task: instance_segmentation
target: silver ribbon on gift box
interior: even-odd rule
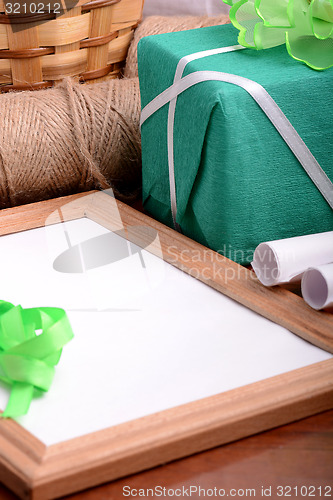
[[[184,70],[189,62],[205,57],[245,49],[240,44],[191,54],[182,58],[179,62],[176,71],[173,84],[155,98],[142,110],[141,119],[141,125],[160,108],[169,103],[168,124],[168,156],[170,191],[171,209],[175,229],[180,230],[177,220],[177,205],[174,164],[174,123],[177,97],[192,86],[207,81],[219,81],[229,83],[241,87],[249,93],[269,119],[291,150],[329,205],[333,210],[333,184],[292,125],[279,107],[263,86],[252,80],[233,74],[211,71],[198,71],[183,77]]]

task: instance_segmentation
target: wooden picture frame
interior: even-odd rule
[[[220,394],[180,406],[48,447],[13,420],[0,420],[0,480],[22,499],[38,500],[56,498],[223,444],[333,408],[333,359],[318,363]],[[162,249],[164,260],[271,320],[327,351],[333,353],[333,314],[314,311],[297,295],[281,287],[265,288],[255,278],[252,272],[204,247],[102,192],[91,192],[0,211],[0,235],[10,234],[54,223],[87,217],[113,231],[126,229],[128,240],[142,246],[148,233],[141,228],[151,228],[159,234],[159,244],[156,254]],[[205,268],[198,258],[190,262],[188,257],[193,252],[205,252]],[[154,244],[150,244],[149,251],[154,252]]]

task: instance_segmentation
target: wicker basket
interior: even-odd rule
[[[26,0],[0,0],[0,91],[37,89],[49,87],[66,76],[77,77],[84,81],[94,82],[106,77],[118,77],[125,60],[134,29],[141,18],[144,0],[64,0],[54,1],[44,0],[38,1]],[[20,9],[19,15],[7,12]],[[40,13],[31,13],[36,7]]]

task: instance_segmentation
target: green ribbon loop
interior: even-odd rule
[[[258,50],[277,46],[285,43],[289,54],[295,59],[303,62],[313,69],[320,70],[328,69],[333,66],[333,0],[222,0],[230,6],[230,19],[233,24],[240,32],[238,40],[241,45]]]
[[[11,385],[11,394],[6,408],[1,417],[17,417],[28,413],[34,390],[48,391],[52,383],[55,370],[54,366],[58,363],[61,356],[63,346],[73,338],[73,332],[67,316],[64,310],[57,308],[39,308],[25,309],[4,301],[0,301],[0,380]]]

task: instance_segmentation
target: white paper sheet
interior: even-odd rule
[[[254,382],[275,375],[331,358],[330,354],[319,349],[185,274],[144,250],[140,252],[117,235],[108,249],[111,255],[124,253],[124,244],[129,246],[128,256],[109,264],[81,273],[58,272],[53,266],[59,255],[81,242],[94,239],[104,253],[103,242],[95,240],[109,232],[87,218],[71,222],[0,237],[0,254],[1,298],[24,307],[52,306],[66,308],[76,337],[65,347],[50,391],[33,400],[28,414],[17,421],[47,445],[56,443]],[[0,407],[4,408],[8,398],[8,390],[0,385]]]
[[[262,243],[255,249],[252,266],[258,278],[265,286],[269,286],[301,280],[303,274],[307,269],[333,262],[333,231],[329,232],[315,234],[278,240]]]
[[[302,278],[302,283],[301,285],[303,298],[311,307],[318,310],[321,309],[333,309],[333,263],[324,265],[315,268],[311,268],[305,272]]]

